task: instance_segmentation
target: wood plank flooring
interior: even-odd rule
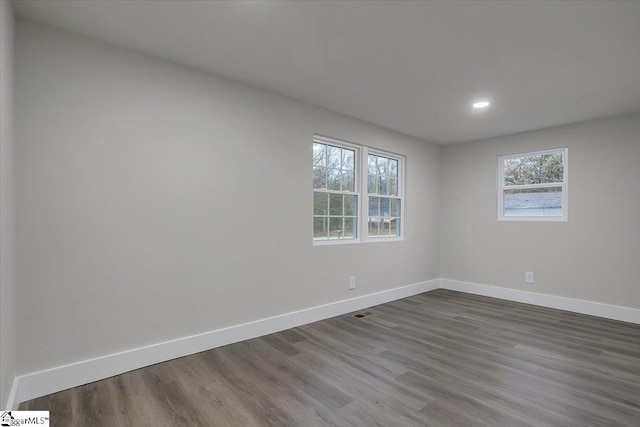
[[[373,314],[360,319],[345,315],[275,334],[184,357],[22,403],[22,410],[51,410],[52,426],[465,426],[640,426],[640,326],[555,310],[445,290],[437,290],[365,310]]]

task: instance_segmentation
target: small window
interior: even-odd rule
[[[567,148],[536,152],[502,156],[498,157],[498,220],[567,221],[567,179],[568,175],[567,154]]]
[[[392,238],[397,238],[401,236],[401,216],[402,212],[401,181],[401,158],[369,152],[368,157],[367,185],[368,209],[367,231],[369,239]]]

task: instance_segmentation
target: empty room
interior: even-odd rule
[[[169,0],[0,0],[0,424],[52,426],[640,426],[640,1],[217,1]]]

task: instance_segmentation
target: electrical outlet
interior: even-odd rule
[[[525,275],[525,283],[529,284],[533,284],[534,282],[534,273],[532,272],[526,272]]]
[[[349,286],[349,290],[354,290],[356,287],[356,276],[350,276]]]

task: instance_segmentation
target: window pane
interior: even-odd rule
[[[327,172],[327,188],[333,190],[340,190],[341,182],[341,174],[339,170],[335,169],[329,169]]]
[[[344,195],[344,215],[347,216],[356,216],[357,214],[357,196]]]
[[[314,143],[313,146],[313,166],[326,166],[326,144]]]
[[[389,195],[398,195],[398,180],[395,178],[388,178],[388,181]]]
[[[400,220],[396,218],[395,218],[390,221],[390,227],[389,234],[392,236],[398,237],[400,234]]]
[[[355,226],[356,222],[355,218],[344,218],[344,226],[343,237],[346,238],[356,238],[357,236],[356,230]]]
[[[377,175],[370,175],[368,178],[368,193],[373,194],[377,194],[378,183],[378,179]]]
[[[504,190],[503,207],[503,216],[508,217],[562,217],[562,187],[550,187],[543,188],[520,190]]]
[[[342,149],[342,169],[347,170],[354,170],[355,151],[346,149]]]
[[[314,217],[314,238],[327,238],[328,236],[327,219],[326,217]]]
[[[377,197],[369,197],[369,216],[379,216],[379,198]]]
[[[368,233],[370,237],[375,237],[379,236],[379,220],[376,216],[375,218],[369,218],[368,225]]]
[[[392,199],[391,202],[390,216],[395,217],[400,217],[401,211],[400,213],[401,207],[401,203],[399,199]]]
[[[378,194],[383,195],[387,195],[387,180],[386,176],[381,176],[379,177]]]
[[[333,238],[337,239],[343,237],[343,219],[344,218],[341,217],[337,218],[329,218],[329,238]]]
[[[369,155],[368,158],[368,168],[369,174],[378,174],[377,163],[377,161],[378,157],[374,155]]]
[[[380,216],[390,216],[390,199],[388,198],[380,198]]]
[[[529,156],[525,156],[516,158],[504,159],[503,163],[504,181],[504,185],[517,185],[551,183],[563,182],[563,152],[557,152],[549,154]]]
[[[348,171],[344,172],[343,170],[342,175],[342,191],[351,191],[351,192],[355,191],[354,172],[352,171]]]
[[[392,177],[397,177],[398,175],[398,161],[393,159],[389,159],[389,168],[388,175]]]
[[[341,148],[328,145],[327,148],[327,153],[328,167],[333,168],[341,168]]]
[[[384,236],[388,236],[389,234],[390,222],[390,218],[381,218],[380,225],[380,235]]]
[[[313,187],[316,188],[326,188],[326,169],[322,168],[314,167],[313,172]]]
[[[343,195],[339,194],[331,194],[330,196],[329,207],[329,211],[330,215],[342,216],[343,214]]]
[[[388,166],[387,168],[388,162],[388,158],[382,157],[378,157],[377,164],[377,166],[378,174],[385,177],[385,179],[388,175],[387,172]]]
[[[328,215],[328,193],[314,192],[314,215]]]

